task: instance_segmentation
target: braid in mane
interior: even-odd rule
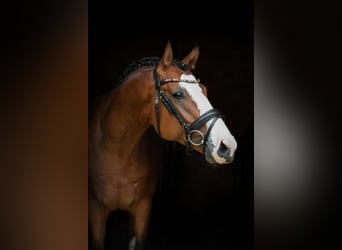
[[[136,70],[144,66],[154,66],[159,62],[159,58],[157,57],[145,57],[137,61],[130,63],[120,76],[115,86],[117,87],[121,85],[125,78],[130,74]]]
[[[120,76],[118,79],[118,80],[115,85],[115,88],[119,87],[123,82],[128,75],[140,68],[144,66],[154,66],[158,64],[159,60],[159,58],[157,57],[145,57],[137,61],[130,63]],[[187,70],[188,69],[188,65],[183,63],[182,61],[178,59],[174,59],[173,61],[177,66],[183,70]]]

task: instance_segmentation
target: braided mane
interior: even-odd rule
[[[117,87],[121,85],[127,76],[138,69],[145,66],[155,66],[159,62],[159,58],[157,57],[145,57],[137,61],[130,63],[122,73],[118,79],[115,86]]]
[[[134,61],[127,66],[118,79],[118,80],[115,85],[115,88],[120,86],[124,81],[127,76],[138,69],[145,66],[154,66],[158,64],[159,60],[159,58],[157,57],[144,57],[137,61]],[[177,59],[174,59],[173,62],[179,67],[184,70],[187,69],[187,65],[183,64],[181,60]]]

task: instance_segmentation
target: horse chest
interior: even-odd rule
[[[127,210],[129,211],[135,207],[143,197],[150,196],[154,193],[157,182],[157,177],[155,173],[156,172],[146,171],[144,165],[138,164],[128,164],[117,162],[118,165],[110,165],[112,166],[105,165],[101,167],[102,171],[96,176],[94,176],[94,183],[98,199],[102,201],[106,206],[112,210],[118,209]]]

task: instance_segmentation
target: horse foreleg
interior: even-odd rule
[[[92,238],[92,249],[97,250],[103,250],[104,248],[105,235],[107,216],[108,218],[108,213],[106,209],[105,208],[100,206],[94,199],[90,198],[89,199],[89,208],[88,206],[89,212],[89,220]]]
[[[135,238],[133,239],[135,247],[134,250],[143,250],[146,242],[148,228],[151,208],[151,202],[152,198],[150,197],[146,197],[148,198],[141,199],[139,203],[137,205],[134,211],[133,216],[133,223]]]

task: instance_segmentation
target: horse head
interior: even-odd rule
[[[172,43],[168,42],[160,59],[153,72],[154,76],[156,92],[155,106],[156,118],[153,125],[161,137],[170,141],[176,141],[186,146],[187,150],[195,150],[204,154],[208,163],[215,165],[229,164],[233,161],[235,152],[237,148],[237,143],[234,137],[229,130],[225,123],[223,114],[212,106],[207,96],[207,89],[192,73],[196,66],[199,55],[199,47],[195,46],[188,55],[181,60],[174,59],[171,44]]]

